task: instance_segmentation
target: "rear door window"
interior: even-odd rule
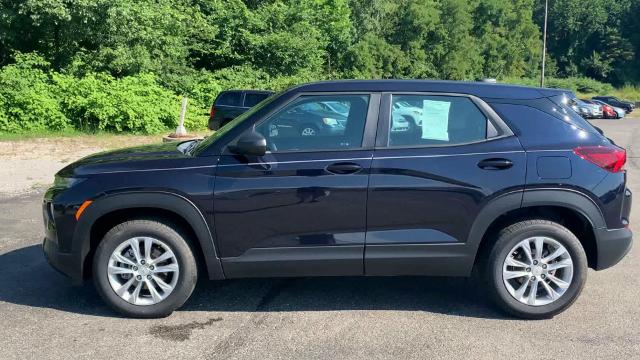
[[[469,98],[460,96],[420,95],[392,95],[392,101],[391,118],[389,132],[389,147],[457,145],[485,140],[487,136],[488,126],[488,119]]]
[[[216,105],[223,106],[230,106],[241,107],[243,103],[243,93],[235,91],[228,91],[230,92],[225,92],[219,95],[216,101]]]
[[[244,106],[249,108],[254,106],[270,96],[268,93],[250,93],[250,92],[245,94],[244,105]]]

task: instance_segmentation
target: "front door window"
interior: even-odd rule
[[[343,149],[347,150],[361,148],[369,101],[369,95],[319,95],[317,96],[302,96],[297,99],[257,126],[256,130],[267,139],[268,147],[271,152],[336,150]]]

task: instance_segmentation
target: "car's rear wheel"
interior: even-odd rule
[[[155,220],[133,220],[119,224],[106,234],[96,250],[93,265],[94,282],[98,291],[107,304],[120,313],[130,317],[151,318],[167,316],[184,304],[191,294],[197,281],[197,267],[193,253],[185,238],[177,228]]]
[[[522,318],[537,319],[552,317],[568,308],[578,297],[585,283],[587,274],[587,258],[581,244],[574,234],[558,223],[545,220],[527,220],[508,226],[501,231],[489,254],[486,270],[490,290],[496,303],[509,313]]]

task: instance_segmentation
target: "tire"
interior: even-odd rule
[[[489,252],[484,271],[490,294],[496,304],[508,313],[517,317],[528,319],[543,319],[553,317],[570,307],[580,294],[587,278],[587,260],[585,252],[581,244],[574,234],[558,223],[546,220],[527,220],[508,226],[500,231],[496,241]],[[567,251],[560,257],[544,261],[535,260],[537,256],[534,237],[548,239],[543,246],[543,259],[560,249],[559,244]],[[512,259],[522,260],[526,264],[538,264],[527,268],[508,266],[507,255]],[[523,244],[531,245],[532,260],[528,261],[524,247],[515,248]],[[564,288],[569,283],[565,289],[560,288],[556,282],[563,278],[568,279],[571,274],[571,280],[562,283]],[[538,289],[531,305],[531,294],[535,284]],[[552,301],[551,292],[562,293]],[[522,286],[526,286],[523,294],[517,299]],[[505,279],[515,274],[525,274],[511,279]],[[570,262],[572,266],[564,266]],[[549,270],[553,267],[559,269]]]
[[[179,228],[153,219],[147,220],[132,220],[120,224],[108,231],[97,248],[93,259],[93,275],[96,289],[105,302],[117,312],[128,317],[143,318],[155,318],[166,317],[185,303],[193,291],[197,280],[197,266],[194,253]],[[136,261],[129,239],[137,239],[140,261]],[[146,239],[151,239],[150,261],[145,261]],[[116,288],[125,283],[130,284],[124,292],[122,297],[116,293]],[[110,266],[126,273],[122,274],[109,274]],[[164,292],[161,282],[165,285],[173,286],[172,290]],[[156,262],[152,261],[166,255],[169,259]],[[156,289],[153,297],[149,283]],[[120,257],[111,257],[117,249]],[[114,260],[119,259],[125,262]]]

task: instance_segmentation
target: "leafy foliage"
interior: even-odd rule
[[[17,57],[17,63],[0,69],[0,132],[22,133],[31,131],[54,130],[64,130],[71,127],[86,131],[104,131],[142,133],[157,133],[176,126],[179,112],[179,98],[170,91],[160,86],[155,77],[149,74],[141,74],[137,76],[127,76],[119,79],[107,74],[90,73],[80,77],[59,73],[48,69],[49,64],[40,57],[31,55]],[[186,120],[187,127],[202,128],[204,124],[201,114],[205,111],[196,102]]]
[[[0,0],[0,132],[22,132],[46,130],[121,131],[147,133],[166,131],[176,125],[181,95],[189,95],[190,101],[187,126],[202,129],[206,123],[207,109],[221,90],[232,88],[282,89],[302,82],[333,78],[428,78],[466,80],[489,77],[507,81],[538,85],[543,2],[535,0],[75,0]],[[612,88],[606,83],[635,85],[639,82],[640,23],[633,14],[640,12],[640,0],[593,0],[586,6],[582,0],[555,0],[550,2],[548,42],[547,84],[583,92],[609,93]]]

